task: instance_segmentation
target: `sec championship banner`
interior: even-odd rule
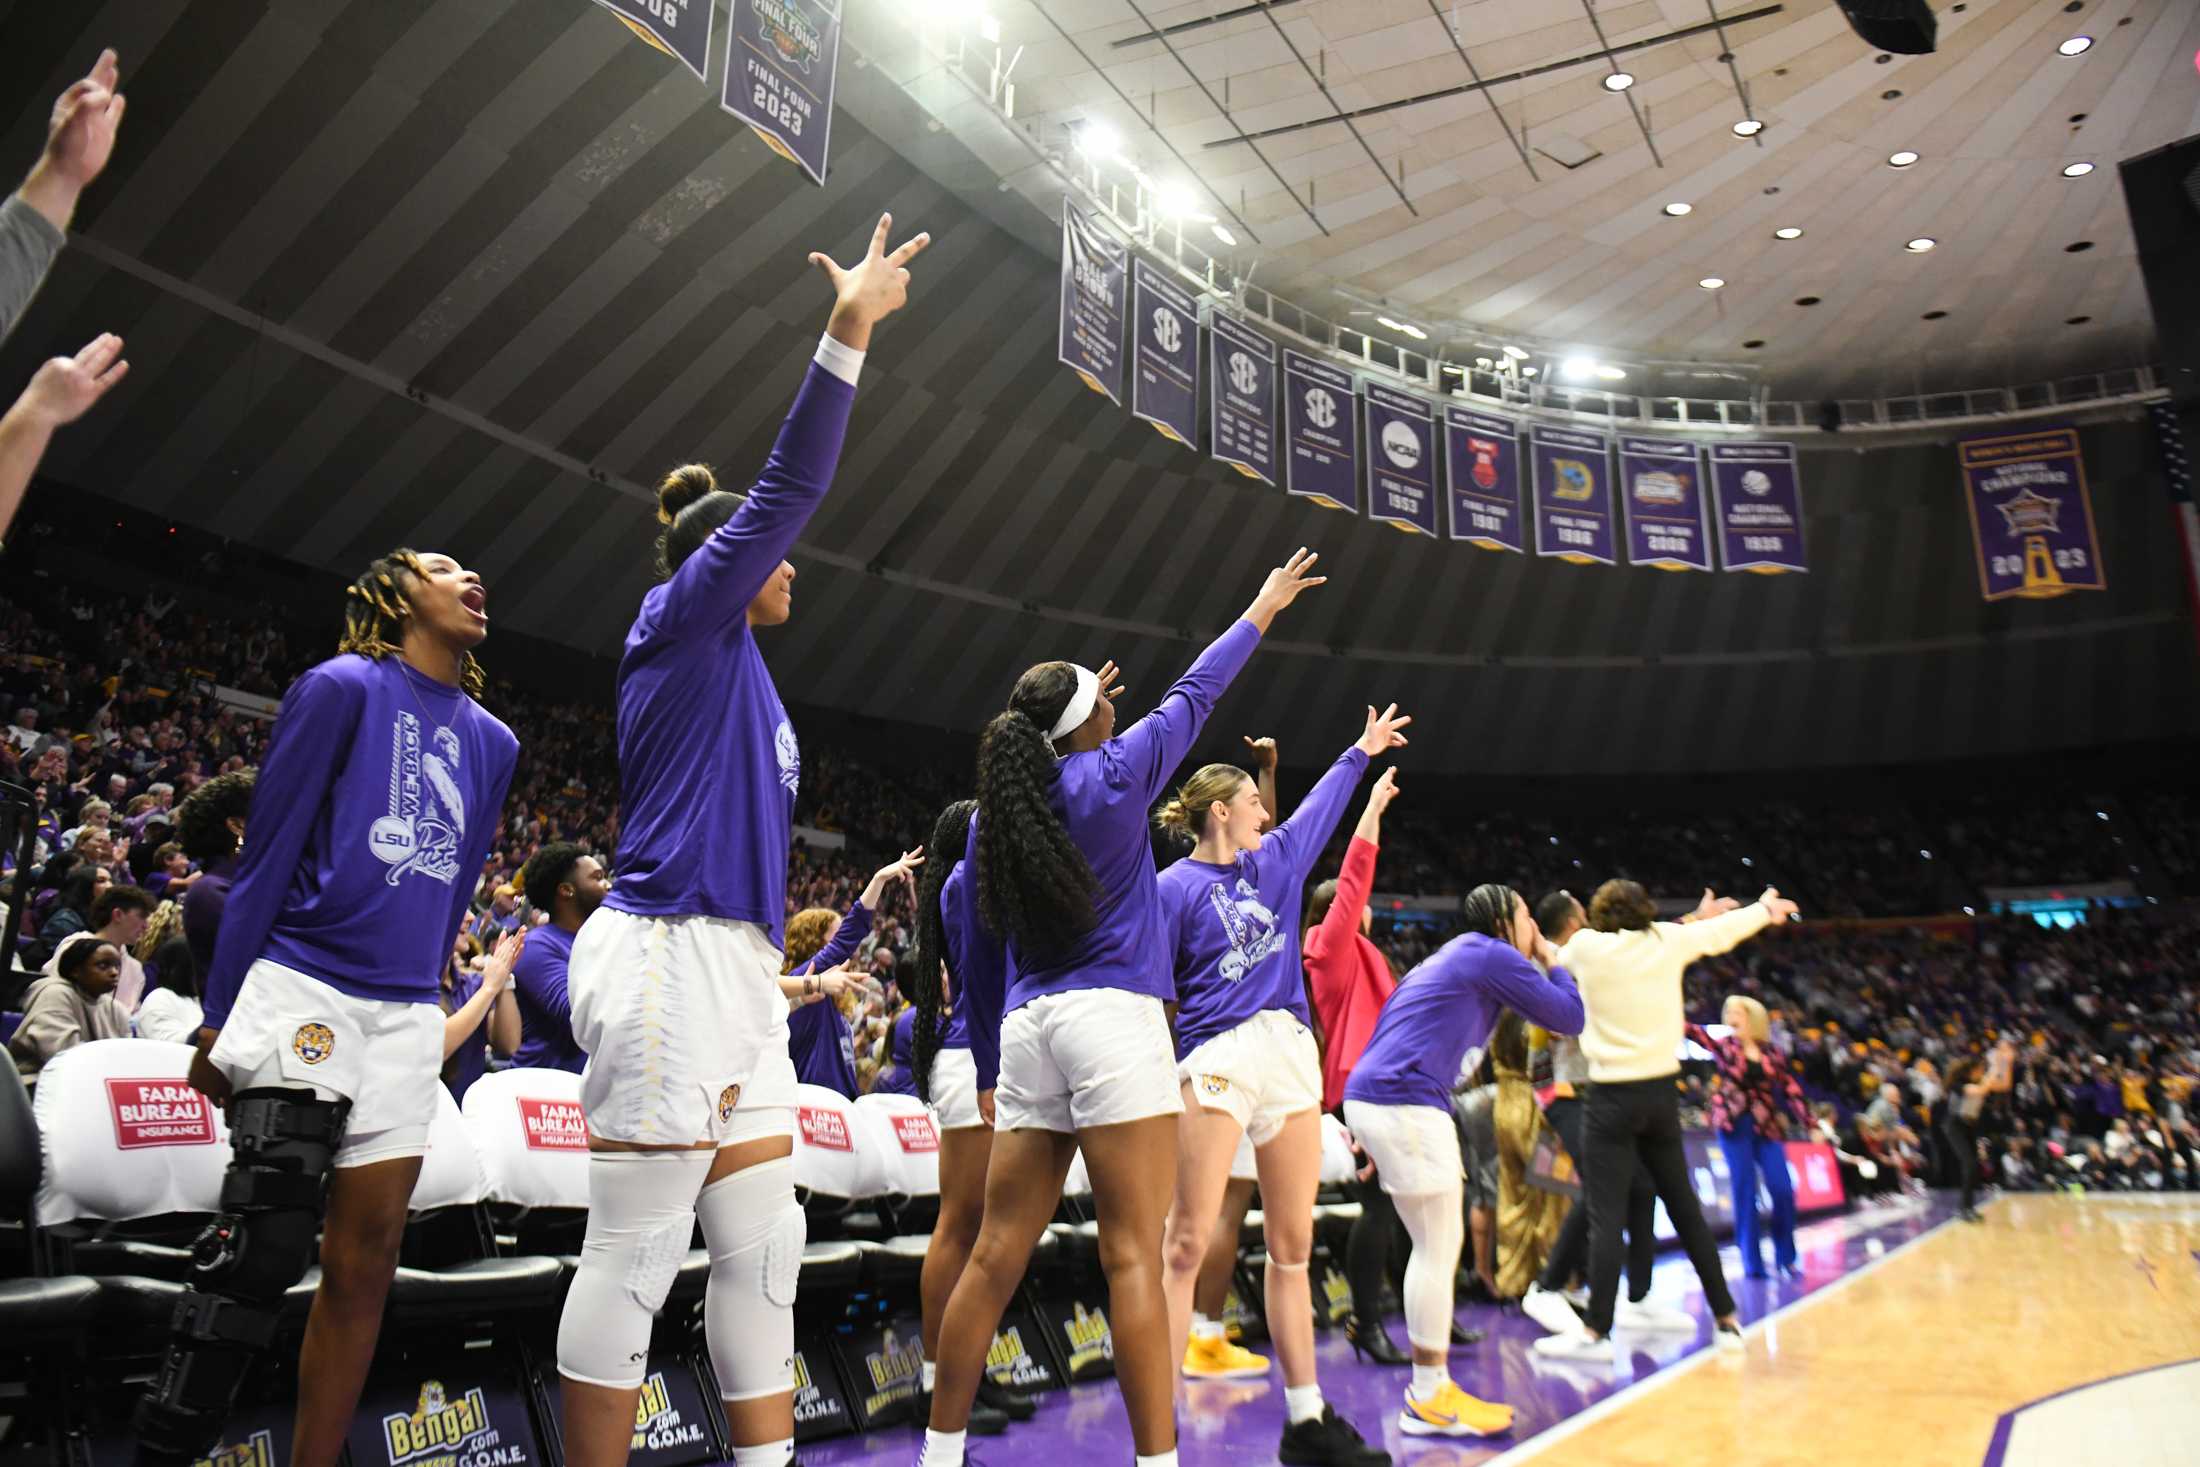
[[[1721,561],[1726,570],[1771,574],[1807,571],[1796,448],[1792,444],[1765,442],[1713,443],[1709,449],[1709,463],[1720,542]]]
[[[731,0],[732,37],[721,105],[754,129],[772,149],[799,166],[820,186],[825,180],[841,18],[840,0]]]
[[[1063,205],[1058,359],[1075,370],[1088,387],[1120,405],[1119,388],[1123,336],[1127,250],[1065,198]]]
[[[641,39],[686,65],[700,81],[705,80],[715,8],[713,0],[594,0],[599,5],[613,12]]]
[[[1619,460],[1623,510],[1626,522],[1629,563],[1670,570],[1713,570],[1698,463],[1699,448],[1694,443],[1661,439],[1621,438]]]
[[[1974,533],[1982,595],[1988,602],[2011,597],[2046,599],[2073,591],[2105,589],[2077,430],[2063,427],[1961,440],[1958,449]]]
[[[1365,388],[1366,432],[1370,450],[1367,455],[1368,513],[1372,520],[1393,525],[1407,533],[1436,534],[1436,505],[1433,406],[1428,400],[1370,381]]]
[[[1520,468],[1517,424],[1508,418],[1452,406],[1446,412],[1446,443],[1451,537],[1488,549],[1524,553],[1525,545],[1520,506]]]
[[[1210,318],[1211,347],[1212,456],[1250,477],[1272,485],[1278,483],[1274,397],[1276,349],[1273,343],[1217,309]]]
[[[1350,374],[1286,347],[1283,367],[1286,431],[1288,450],[1286,485],[1289,493],[1311,498],[1326,507],[1357,513],[1357,404]]]
[[[1535,425],[1530,429],[1531,457],[1533,469],[1537,554],[1580,564],[1615,564],[1615,548],[1608,478],[1608,440],[1603,434]]]
[[[1140,258],[1133,261],[1135,334],[1132,367],[1132,413],[1155,426],[1162,434],[1188,446],[1195,442],[1197,427],[1197,373],[1199,337],[1196,303],[1190,294],[1165,277],[1161,269]]]

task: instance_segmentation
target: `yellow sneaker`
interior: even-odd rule
[[[1182,1364],[1182,1373],[1188,1378],[1214,1380],[1248,1379],[1262,1377],[1270,1371],[1270,1361],[1224,1339],[1195,1337],[1188,1342]]]
[[[1408,1390],[1399,1419],[1399,1428],[1406,1434],[1424,1436],[1491,1436],[1509,1430],[1513,1423],[1513,1410],[1510,1406],[1481,1400],[1466,1393],[1448,1379],[1432,1397],[1416,1400]]]

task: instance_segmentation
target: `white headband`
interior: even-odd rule
[[[1077,689],[1048,735],[1049,742],[1060,739],[1083,724],[1091,715],[1100,694],[1099,680],[1096,673],[1080,665],[1072,665],[1077,681]]]

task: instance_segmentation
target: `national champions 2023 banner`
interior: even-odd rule
[[[722,96],[722,107],[751,126],[777,153],[798,164],[820,186],[826,177],[832,107],[841,25],[841,0],[730,0],[731,41]]]
[[[1348,372],[1286,347],[1283,368],[1287,454],[1287,491],[1329,507],[1356,514],[1357,498],[1358,415],[1353,380]]]
[[[1140,256],[1133,261],[1133,300],[1132,415],[1153,424],[1160,433],[1188,446],[1195,445],[1197,432],[1199,332],[1197,306],[1191,295],[1165,276],[1161,269]]]
[[[680,61],[701,81],[705,80],[715,8],[714,0],[595,0],[596,4],[614,13],[626,26],[647,43]]]
[[[1975,542],[1982,595],[1988,602],[2012,597],[2044,600],[2079,590],[2105,590],[2105,572],[2100,560],[2077,430],[2068,426],[1963,439],[1957,446]]]
[[[1386,523],[1408,533],[1436,535],[1436,461],[1433,405],[1426,399],[1370,381],[1364,390],[1367,443],[1368,514],[1371,520]]]
[[[1713,569],[1698,460],[1699,450],[1694,442],[1665,439],[1622,437],[1619,446],[1619,473],[1629,564],[1675,571]]]
[[[1491,413],[1454,406],[1446,409],[1445,424],[1451,538],[1489,549],[1525,553],[1525,537],[1520,502],[1520,466],[1518,426],[1513,420]]]
[[[1094,220],[1065,199],[1063,204],[1058,359],[1075,370],[1088,387],[1120,405],[1118,386],[1120,380],[1128,250],[1106,234]]]
[[[1772,442],[1713,443],[1709,448],[1709,464],[1723,569],[1768,574],[1808,571],[1796,449],[1792,444]]]
[[[1603,434],[1537,424],[1530,433],[1537,554],[1580,564],[1614,564],[1616,551],[1608,480],[1609,442]]]
[[[1277,350],[1275,344],[1219,309],[1211,315],[1211,451],[1214,458],[1247,476],[1272,485],[1280,481],[1275,453],[1277,440],[1274,395]]]

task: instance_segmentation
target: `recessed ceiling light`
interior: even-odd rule
[[[1746,118],[1736,122],[1732,126],[1732,130],[1735,135],[1745,138],[1755,136],[1763,130],[1765,125],[1762,121],[1752,118]]]
[[[1627,375],[1624,369],[1610,365],[1602,365],[1597,368],[1597,377],[1607,381],[1615,381],[1624,380]]]
[[[1571,379],[1586,378],[1596,371],[1598,365],[1591,359],[1576,356],[1566,358],[1561,364],[1562,374]]]
[[[1074,139],[1077,150],[1090,158],[1113,159],[1120,157],[1122,136],[1110,123],[1098,119],[1089,119],[1077,128]]]
[[[1881,99],[1887,101],[1892,101],[1900,99],[1904,94],[1900,89],[1889,89],[1881,92]]]
[[[2065,253],[2082,253],[2091,250],[2094,246],[2091,240],[2079,240],[2065,247]]]
[[[1671,217],[1683,217],[1692,212],[1692,204],[1680,201],[1673,201],[1663,206],[1663,213]]]
[[[1531,354],[1526,350],[1516,345],[1507,345],[1502,348],[1504,355],[1518,361],[1526,361]]]
[[[1889,166],[1897,168],[1905,168],[1913,165],[1919,161],[1920,154],[1913,150],[1904,149],[1890,154],[1887,160]]]
[[[1390,330],[1397,331],[1402,329],[1400,322],[1386,316],[1377,315],[1378,324]]]
[[[1767,343],[1762,339],[1745,340],[1742,344],[1743,348],[1753,350],[1762,348]]]
[[[2090,49],[2094,40],[2088,35],[2078,35],[2069,38],[2060,43],[2057,48],[2058,54],[2067,57],[2076,57]]]
[[[1539,371],[1537,367],[1531,365],[1522,368],[1522,375],[1528,377],[1533,377],[1538,375]]]
[[[1793,226],[1785,226],[1777,229],[1773,232],[1774,238],[1781,240],[1792,240],[1802,237],[1805,232],[1801,227]]]
[[[1397,328],[1401,333],[1416,341],[1426,341],[1428,332],[1411,323],[1401,322]]]
[[[1635,78],[1632,74],[1624,71],[1616,71],[1605,77],[1602,84],[1607,91],[1622,92],[1634,85]]]
[[[1936,247],[1938,241],[1931,237],[1916,237],[1907,242],[1905,248],[1911,252],[1918,253],[1928,252]]]
[[[1722,277],[1708,276],[1698,280],[1699,287],[1706,290],[1718,290],[1727,283]]]
[[[1801,307],[1811,307],[1820,303],[1822,298],[1815,295],[1807,295],[1795,299],[1794,304]]]
[[[1217,223],[1211,226],[1213,233],[1219,241],[1226,246],[1235,247],[1238,242],[1234,234],[1223,225]]]
[[[1921,319],[1931,321],[1943,319],[1949,314],[1946,310],[1937,309],[1923,313]]]
[[[2076,326],[2088,323],[2092,318],[2088,315],[2078,315],[2066,319],[2066,325]]]
[[[2089,161],[2080,161],[2066,165],[2061,171],[2063,177],[2070,178],[2075,178],[2084,176],[2094,171],[2096,165]]]

